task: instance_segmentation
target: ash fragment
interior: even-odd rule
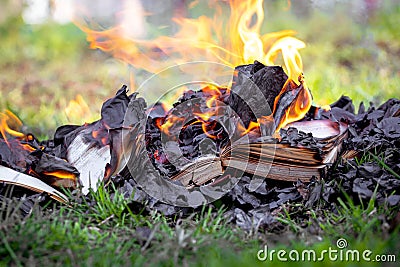
[[[326,202],[333,201],[338,197],[343,197],[342,190],[352,198],[355,203],[362,202],[366,203],[372,198],[376,198],[376,202],[380,205],[387,203],[390,205],[396,205],[397,201],[400,197],[400,180],[398,177],[399,173],[400,143],[399,139],[400,135],[400,100],[394,99],[390,99],[377,108],[372,105],[366,110],[363,104],[360,105],[358,114],[354,114],[356,119],[349,124],[349,136],[344,142],[344,151],[353,151],[356,155],[354,158],[344,159],[338,162],[336,168],[331,168],[329,176],[332,180],[324,186],[324,190],[323,197]]]
[[[233,83],[231,93],[228,98],[226,103],[236,112],[243,122],[246,129],[251,121],[256,121],[256,118],[261,118],[259,117],[270,115],[273,108],[275,99],[280,92],[288,77],[280,66],[266,66],[256,60],[253,64],[239,66],[235,68],[235,74],[233,78]]]

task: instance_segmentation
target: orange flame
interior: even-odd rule
[[[49,176],[53,176],[62,179],[69,179],[74,180],[76,179],[76,175],[72,173],[66,171],[60,170],[56,171],[48,171],[50,172],[44,171],[43,174]]]
[[[217,1],[210,3],[211,7],[215,12],[213,17],[201,16],[195,19],[191,18],[176,17],[171,20],[179,26],[179,30],[174,36],[160,36],[151,40],[130,38],[126,34],[124,25],[120,24],[110,29],[104,30],[94,30],[76,21],[76,25],[87,34],[87,39],[92,49],[99,49],[111,54],[115,57],[137,68],[142,69],[155,73],[169,66],[190,61],[203,60],[223,63],[229,66],[234,67],[238,65],[252,63],[255,59],[269,63],[275,54],[268,53],[274,43],[283,38],[294,35],[294,31],[288,30],[272,33],[268,33],[261,35],[260,30],[264,19],[263,0],[252,0],[248,1],[236,0],[230,0],[230,18],[226,20],[224,2]],[[275,50],[286,51],[283,41]],[[297,44],[302,42],[292,36],[290,40],[297,40]],[[288,64],[285,60],[285,66],[289,69]],[[296,48],[301,46],[293,46]]]
[[[221,97],[223,93],[222,94],[221,89],[223,89],[213,85],[209,85],[203,88],[202,87],[202,91],[208,98],[206,101],[206,106],[209,108],[216,107],[217,105],[217,100]]]
[[[33,152],[37,149],[35,148],[30,145],[26,143],[22,143],[19,141],[26,141],[28,142],[33,140],[33,136],[29,134],[27,135],[26,135],[18,130],[12,129],[13,128],[17,128],[17,129],[21,128],[23,124],[19,118],[9,110],[5,110],[4,113],[0,113],[0,133],[7,145],[10,146],[10,145],[8,141],[8,136],[10,136],[16,139],[18,144],[25,150],[29,152]]]
[[[213,116],[217,113],[215,112],[216,108],[213,108],[208,111],[209,112],[197,113],[196,112],[192,115],[195,115],[198,119],[194,122],[191,124],[197,123],[201,123],[203,132],[210,138],[215,139],[218,137],[216,136],[211,134],[210,131],[214,129],[216,125],[216,121],[210,120],[212,116]],[[207,104],[210,102],[208,101],[205,103]],[[212,99],[212,97],[209,98]]]
[[[78,123],[78,124],[83,122],[90,121],[93,117],[89,107],[87,103],[82,96],[83,95],[77,94],[75,98],[69,102],[67,107],[64,110],[68,120],[71,123]]]
[[[181,63],[202,60],[222,63],[232,67],[252,63],[256,59],[268,65],[274,65],[279,53],[282,53],[283,62],[289,77],[287,82],[296,86],[303,86],[303,90],[295,102],[291,104],[284,117],[279,119],[277,131],[289,122],[303,118],[311,105],[311,95],[302,78],[303,64],[298,50],[305,47],[305,43],[292,36],[296,33],[290,30],[261,34],[261,28],[264,18],[263,0],[229,0],[230,14],[228,20],[225,15],[225,1],[214,1],[210,3],[211,9],[215,11],[212,17],[201,16],[197,18],[176,17],[172,19],[179,27],[178,32],[172,36],[162,36],[152,39],[144,39],[130,38],[125,34],[124,25],[117,25],[110,29],[100,31],[94,30],[82,24],[76,23],[85,33],[92,49],[100,49],[129,64],[139,69],[144,69],[150,72],[155,73],[167,67]],[[206,104],[209,109],[214,108],[214,113],[218,110],[217,100],[220,96],[220,92],[217,87],[205,87],[205,92],[209,92],[210,96]],[[164,133],[169,133],[169,128],[179,119],[170,115],[163,124],[158,120],[158,126]],[[207,129],[213,111],[195,114],[203,124],[203,130]],[[247,129],[240,129],[244,135],[259,128],[259,122],[252,122]]]
[[[157,127],[163,132],[168,135],[172,135],[170,131],[170,129],[171,127],[176,125],[177,122],[182,123],[184,120],[184,118],[178,117],[172,114],[170,114],[167,118],[164,123],[159,123],[161,122],[156,123]]]
[[[46,176],[51,179],[46,179],[46,183],[47,183],[53,186],[68,188],[75,188],[77,184],[77,177],[75,174],[62,170],[56,170],[58,171],[53,171],[43,172],[42,174]],[[36,174],[32,171],[31,175],[32,175]]]
[[[238,125],[238,131],[239,131],[241,136],[243,136],[252,132],[258,129],[259,129],[260,125],[259,122],[250,121],[249,126],[246,128],[241,124]]]
[[[312,103],[312,99],[310,91],[306,87],[301,75],[299,78],[300,86],[298,86],[290,79],[287,80],[282,90],[275,100],[274,105],[274,112],[275,112],[279,98],[285,93],[290,90],[299,90],[298,94],[294,101],[290,104],[281,118],[278,118],[277,125],[275,132],[278,133],[280,129],[284,127],[288,124],[292,122],[297,121],[303,118],[306,114],[310,108]]]
[[[13,127],[19,128],[23,125],[20,119],[10,111],[6,110],[4,113],[0,113],[0,132],[5,141],[7,142],[7,135],[10,135],[15,137],[19,137],[21,138],[25,136],[24,134],[16,130],[10,128],[9,124],[13,126],[10,127]]]

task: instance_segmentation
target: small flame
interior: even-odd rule
[[[16,130],[10,128],[10,126],[12,127],[19,128],[23,125],[20,119],[14,114],[10,111],[5,109],[4,113],[0,113],[0,132],[4,140],[7,142],[7,135],[12,135],[10,136],[22,138],[26,135]]]
[[[275,42],[265,57],[265,61],[267,65],[273,65],[278,53],[281,52],[283,57],[284,62],[287,70],[289,79],[293,81],[298,85],[296,81],[302,76],[303,71],[303,67],[301,57],[298,50],[305,47],[305,43],[293,37],[284,37]]]
[[[202,93],[203,92],[205,96],[208,96],[208,98],[206,101],[206,105],[208,108],[212,108],[218,106],[217,100],[224,94],[221,91],[222,88],[220,88],[214,85],[208,85],[202,89]]]
[[[43,174],[44,175],[56,177],[62,179],[70,179],[75,181],[76,177],[76,175],[72,173],[65,171],[60,170],[56,171],[48,171],[50,172],[44,171]]]
[[[250,133],[255,132],[258,128],[259,130],[260,125],[258,121],[257,122],[251,121],[250,120],[249,126],[246,128],[241,124],[238,125],[238,131],[240,132],[240,136],[243,136]]]
[[[210,133],[216,126],[217,125],[216,121],[210,119],[216,114],[215,109],[209,109],[211,110],[206,112],[200,113],[196,113],[192,114],[195,115],[198,119],[194,122],[191,124],[200,123],[201,123],[203,132],[210,138],[213,139],[217,139],[217,136]],[[208,101],[207,101],[206,104],[210,102]]]
[[[31,146],[29,143],[35,140],[32,134],[25,134],[19,131],[23,124],[19,118],[9,110],[6,110],[2,113],[0,113],[0,133],[6,144],[11,148],[9,141],[12,140],[17,144],[23,149],[29,152],[34,152],[37,148]],[[12,138],[11,140],[8,138]]]
[[[82,96],[83,95],[77,94],[75,98],[76,99],[71,100],[68,105],[65,109],[65,113],[69,122],[72,123],[80,123],[84,122],[89,121],[91,120],[93,116],[87,103]]]
[[[280,97],[287,92],[291,93],[295,90],[299,90],[298,94],[293,102],[289,103],[290,104],[286,109],[284,114],[280,118],[276,118],[277,120],[276,122],[277,126],[275,132],[278,133],[280,129],[284,127],[288,124],[292,122],[297,121],[303,118],[306,114],[310,108],[312,103],[312,97],[310,92],[306,86],[301,75],[299,78],[300,85],[299,86],[290,79],[287,80],[282,90],[275,100],[274,105],[274,109],[273,113],[275,114]]]
[[[177,123],[182,124],[184,120],[184,118],[179,117],[172,114],[170,114],[167,118],[164,123],[159,122],[157,123],[156,124],[163,133],[167,135],[172,135],[170,128],[172,127],[177,125]]]
[[[47,183],[53,186],[59,187],[70,188],[75,188],[77,184],[77,177],[75,174],[62,170],[59,170],[55,171],[45,171],[40,174],[46,176],[46,178],[44,178],[46,182]],[[39,176],[33,170],[30,174],[32,175]]]
[[[24,150],[29,151],[27,152],[32,152],[36,150],[37,149],[28,144],[20,143],[20,144]]]

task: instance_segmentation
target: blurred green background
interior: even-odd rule
[[[85,34],[71,22],[65,21],[59,22],[54,17],[56,6],[62,1],[48,0],[24,1],[0,0],[1,7],[0,16],[0,110],[9,109],[18,115],[30,131],[42,137],[51,135],[57,126],[67,123],[81,123],[98,118],[101,104],[123,84],[129,84],[131,68],[123,63],[100,51],[89,49]],[[308,46],[301,50],[306,81],[312,91],[315,103],[320,105],[332,103],[343,94],[351,97],[357,106],[362,100],[367,104],[371,101],[378,104],[391,97],[398,97],[400,90],[400,35],[397,30],[400,23],[400,5],[395,0],[319,1],[275,1],[264,2],[266,12],[262,33],[288,29],[298,31],[296,37],[304,41]],[[172,0],[151,3],[143,1],[144,10],[153,15],[146,18],[146,26],[151,28],[153,23],[158,25],[168,23],[173,15],[189,6],[192,1]],[[45,2],[45,18],[38,21],[33,20],[32,2]],[[186,11],[187,15],[194,16],[212,13],[205,1],[200,1],[196,8]],[[113,14],[101,13],[101,5],[96,4],[98,18],[103,23],[113,24]],[[79,93],[88,106],[71,106],[68,117],[65,111],[71,100],[75,100]],[[109,12],[114,13],[123,6],[122,1],[98,1],[116,7]],[[83,114],[73,112],[83,108]],[[90,1],[83,1],[90,7]]]

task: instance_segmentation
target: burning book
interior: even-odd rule
[[[210,156],[197,159],[183,168],[178,174],[174,176],[170,179],[179,181],[184,185],[189,187],[192,185],[201,185],[216,179],[223,174],[227,167],[241,170],[249,174],[276,180],[309,182],[313,178],[319,180],[325,173],[327,167],[335,161],[340,151],[342,141],[346,134],[347,127],[345,124],[332,122],[328,120],[321,120],[316,123],[312,123],[311,128],[306,128],[308,124],[297,123],[302,127],[304,132],[299,135],[296,125],[290,125],[284,138],[279,141],[276,139],[271,139],[255,141],[251,143],[244,142],[244,143],[237,142],[221,150],[219,157]],[[290,135],[295,135],[300,139],[306,137],[307,133],[321,135],[321,132],[313,132],[315,126],[326,128],[333,134],[322,138],[315,139],[315,141],[307,147],[290,145]]]
[[[169,111],[159,102],[147,109],[144,99],[137,98],[135,93],[128,96],[126,86],[122,87],[115,96],[104,103],[101,112],[101,119],[89,124],[60,126],[52,139],[40,142],[32,135],[22,133],[9,126],[12,121],[17,127],[21,124],[10,112],[2,115],[0,147],[0,164],[3,171],[0,177],[0,181],[47,193],[59,200],[66,197],[58,191],[61,187],[81,189],[83,194],[96,189],[102,183],[106,184],[117,176],[122,179],[146,179],[150,177],[138,177],[128,169],[149,167],[138,163],[144,155],[164,179],[162,185],[179,183],[185,188],[204,187],[209,184],[215,184],[229,178],[225,173],[228,168],[255,179],[259,177],[282,181],[307,181],[323,178],[326,170],[341,154],[343,143],[349,133],[347,124],[356,122],[337,102],[332,106],[332,112],[312,105],[312,97],[302,75],[302,63],[298,50],[306,46],[303,42],[293,37],[294,31],[285,31],[261,35],[260,29],[264,15],[261,0],[247,2],[231,1],[231,15],[228,26],[217,22],[221,14],[217,12],[213,20],[202,16],[197,19],[181,18],[174,19],[182,28],[172,37],[165,36],[149,41],[131,39],[123,35],[123,26],[99,32],[80,25],[87,34],[91,47],[108,52],[137,68],[141,68],[154,73],[178,63],[200,60],[222,63],[235,68],[231,85],[209,84],[198,90],[187,90]],[[281,52],[287,75],[280,66],[274,66],[277,52]],[[356,154],[351,151],[344,151],[347,157]],[[256,61],[257,58],[269,66]]]
[[[212,86],[205,87],[199,91],[186,91],[173,109],[169,111],[157,104],[147,109],[144,99],[138,98],[136,93],[128,96],[126,86],[122,87],[115,96],[104,103],[100,120],[92,123],[79,126],[66,125],[58,128],[53,139],[40,142],[30,134],[24,134],[12,129],[21,124],[19,120],[9,112],[2,115],[1,164],[2,173],[0,179],[4,183],[17,185],[39,192],[45,192],[57,200],[65,202],[68,198],[60,191],[60,187],[81,188],[84,194],[97,188],[100,182],[106,183],[118,174],[123,179],[130,179],[132,173],[126,171],[130,162],[140,160],[134,144],[144,137],[145,143],[145,151],[151,162],[165,179],[177,182],[189,189],[195,187],[218,183],[230,177],[224,174],[228,168],[239,170],[242,174],[275,180],[308,182],[313,178],[318,179],[323,178],[326,170],[341,154],[343,143],[348,134],[348,124],[353,124],[357,122],[356,116],[346,110],[347,100],[343,98],[331,105],[331,110],[311,106],[305,110],[295,106],[309,103],[311,94],[301,92],[307,89],[301,84],[293,86],[285,80],[286,76],[281,67],[268,67],[257,62],[254,64],[237,67],[249,70],[243,74],[259,88],[261,93],[270,98],[275,94],[275,99],[269,101],[275,105],[272,111],[267,109],[261,113],[251,106],[264,106],[261,98],[251,98],[253,91],[247,96],[247,106],[231,104],[246,98],[246,94],[237,92],[239,87],[243,90],[243,83],[238,80],[242,76],[235,71],[232,88]],[[179,165],[169,155],[176,149],[180,150],[182,158],[189,164]],[[289,110],[301,110],[304,118],[288,123],[297,113],[292,114]],[[171,146],[170,142],[162,144],[162,136],[174,137],[178,146]],[[270,90],[271,86],[284,88],[277,95]],[[185,116],[190,113],[194,114],[194,119],[185,122]],[[143,132],[136,127],[140,122],[146,124]],[[207,149],[200,149],[205,141],[210,142]],[[400,115],[397,104],[397,111],[393,111],[391,117]],[[201,96],[202,102],[196,102],[196,97]],[[219,108],[215,108],[218,103],[225,103]],[[231,112],[220,112],[225,108]],[[345,147],[345,154],[349,154],[349,150]],[[265,79],[256,78],[261,74]],[[269,79],[267,73],[271,73]]]
[[[179,102],[180,106],[190,108],[182,112],[196,114],[198,119],[182,126],[184,115],[177,117],[170,112],[166,112],[165,117],[156,117],[155,107],[150,108],[146,132],[148,146],[147,150],[155,165],[169,179],[180,181],[184,186],[203,185],[217,178],[228,166],[256,175],[272,179],[295,181],[299,179],[307,182],[313,177],[319,178],[328,164],[333,162],[339,152],[340,144],[346,132],[345,124],[328,120],[315,120],[286,124],[294,115],[290,112],[296,103],[310,102],[310,94],[301,91],[307,90],[301,82],[299,86],[294,86],[287,82],[287,76],[280,67],[267,67],[258,62],[250,65],[237,67],[232,88],[207,87],[198,92],[186,92]],[[100,182],[108,182],[113,175],[118,174],[125,166],[123,151],[128,150],[130,143],[123,143],[122,136],[124,118],[129,102],[137,98],[135,93],[128,97],[125,86],[117,92],[115,97],[105,102],[102,109],[102,118],[98,121],[80,126],[63,126],[58,128],[52,140],[39,142],[32,136],[13,131],[5,124],[3,137],[13,133],[16,137],[2,140],[2,165],[26,174],[17,176],[10,169],[1,181],[21,185],[54,195],[64,196],[45,187],[40,181],[54,187],[81,188],[84,194],[88,193],[90,188],[95,190]],[[162,133],[175,133],[181,138],[180,143],[183,151],[191,150],[188,156],[193,162],[182,168],[171,167],[170,159],[163,152],[162,144],[153,138]],[[245,82],[255,80],[254,86],[262,88],[261,93],[269,99],[274,103],[274,112],[255,110],[260,114],[254,114],[250,106],[269,106],[257,99],[246,100],[246,106],[237,103],[243,100]],[[215,105],[218,101],[238,110],[231,117],[225,118],[237,138],[236,141],[216,123],[227,116]],[[211,139],[217,148],[214,157],[199,155],[196,149],[196,140]],[[195,105],[186,101],[196,95],[202,95],[206,102]],[[26,184],[27,174],[40,179]],[[273,120],[279,121],[279,127],[286,126],[280,132]],[[19,178],[13,182],[7,177],[14,176]],[[281,91],[271,90],[271,86],[276,88],[283,87]],[[145,110],[145,104],[142,98],[142,114]],[[125,140],[134,140],[137,136],[130,136]],[[296,127],[308,133],[298,133]],[[269,134],[262,137],[261,132]],[[311,137],[318,134],[318,139]],[[258,79],[261,74],[264,78]],[[245,87],[250,90],[254,87]],[[203,116],[206,111],[209,115]],[[207,169],[202,171],[201,166]],[[257,121],[257,116],[262,118]]]
[[[308,182],[313,178],[320,179],[329,165],[335,161],[341,150],[341,144],[347,133],[347,123],[329,120],[295,121],[303,118],[311,105],[311,95],[302,83],[294,86],[280,67],[267,67],[257,61],[253,64],[236,67],[232,89],[206,87],[197,92],[188,92],[175,104],[173,109],[166,112],[164,117],[157,117],[150,112],[150,118],[148,129],[152,134],[147,135],[147,143],[152,144],[148,149],[150,157],[153,157],[153,162],[165,176],[188,187],[207,184],[211,181],[215,182],[229,168],[238,169],[248,174],[276,180],[295,181],[300,180]],[[182,156],[193,161],[177,169],[175,164],[171,164],[167,154],[163,152],[161,135],[178,136],[178,143],[183,152]],[[199,145],[206,138],[211,139],[217,149],[208,153],[198,153]],[[220,112],[226,107],[222,104],[226,104],[234,110],[234,114],[228,119],[236,125],[218,125],[227,115],[227,110]],[[184,122],[183,116],[191,117],[187,114],[194,114],[197,119]],[[203,105],[192,100],[201,97],[205,98]],[[269,108],[268,102],[275,107],[272,113]],[[223,132],[229,127],[231,133]]]
[[[0,166],[2,170],[0,180],[7,184],[15,184],[40,193],[45,192],[55,199],[66,202],[68,198],[60,192],[60,188],[81,189],[83,194],[87,194],[90,189],[95,190],[102,183],[108,182],[112,175],[118,172],[118,167],[121,160],[121,144],[119,134],[122,130],[123,116],[130,100],[136,97],[136,93],[128,96],[126,86],[123,86],[114,97],[104,103],[101,112],[102,118],[90,124],[78,125],[66,125],[59,127],[56,131],[53,139],[40,142],[31,134],[25,134],[13,129],[22,124],[17,117],[8,111],[2,115],[1,133],[3,137],[0,141]]]

